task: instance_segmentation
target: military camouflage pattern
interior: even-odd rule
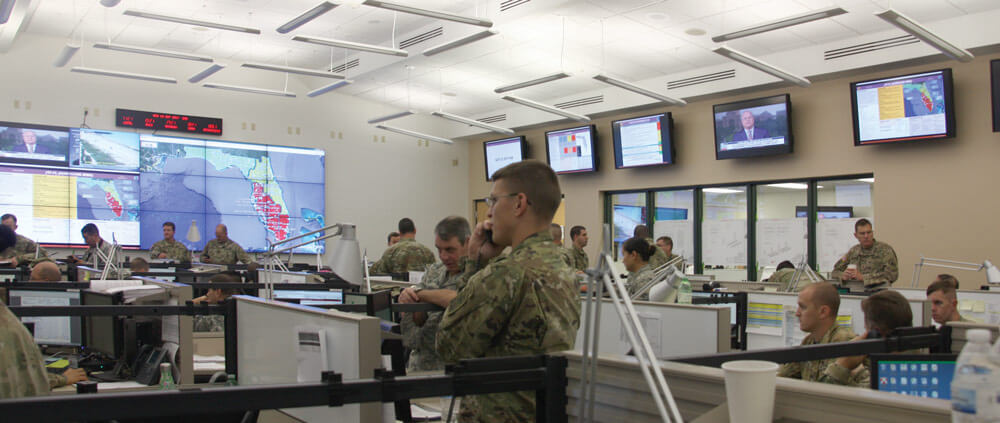
[[[0,253],[0,259],[5,259],[16,258],[18,265],[27,263],[32,264],[36,262],[47,261],[49,260],[47,252],[32,240],[17,233],[16,238],[16,244]],[[38,250],[38,257],[36,261],[36,247]]]
[[[435,263],[436,259],[434,253],[428,248],[419,243],[414,238],[402,238],[398,243],[388,248],[383,254],[380,260],[373,264],[370,270],[371,273],[401,273],[411,271],[424,271],[427,266]]]
[[[684,269],[685,261],[682,259],[673,265],[675,268],[683,273]],[[681,256],[674,254],[669,255],[671,256],[667,256],[667,259],[663,262],[666,263],[679,257]],[[659,248],[658,248],[657,249],[661,251],[663,250]],[[665,253],[664,251],[664,255],[666,255]]]
[[[580,322],[580,303],[574,278],[574,271],[563,262],[547,228],[523,240],[507,257],[498,257],[480,270],[479,263],[470,262],[466,268],[466,275],[472,275],[448,308],[440,324],[436,343],[438,352],[447,363],[467,358],[512,356],[547,353],[573,349]],[[535,394],[532,390],[488,395],[462,397],[459,418],[461,422],[520,423],[535,421]]]
[[[654,273],[652,264],[648,263],[635,272],[630,273],[626,282],[625,281],[626,287],[630,296],[634,295],[637,292],[654,277]],[[648,291],[638,299],[644,300],[648,300]]]
[[[68,380],[65,376],[61,374],[57,374],[46,372],[47,374],[49,386],[51,391],[51,389],[67,385]]]
[[[87,249],[82,259],[83,262],[87,263],[97,269],[102,269],[105,263],[102,259],[98,264],[99,256],[96,251],[100,250],[105,258],[110,254],[113,245],[110,243],[100,239],[97,247],[91,247]]]
[[[193,321],[193,332],[223,332],[225,329],[224,320],[225,316],[219,315],[195,315]]]
[[[586,270],[589,266],[589,259],[585,251],[581,248],[574,246],[569,250],[573,259],[571,266],[572,267],[577,270],[582,271]]]
[[[657,247],[655,241],[651,238],[646,238],[647,243],[651,246],[654,246],[654,254],[650,258],[648,262],[650,266],[654,269],[658,268],[667,262],[668,258],[665,252],[661,248]]]
[[[165,258],[177,261],[186,261],[190,260],[190,252],[182,243],[175,240],[171,242],[164,239],[153,244],[150,250],[150,259],[158,259],[160,254],[164,253],[168,256]]]
[[[866,249],[862,248],[859,244],[852,247],[834,266],[834,270],[831,274],[831,278],[839,281],[842,274],[849,264],[856,264],[862,276],[866,291],[875,291],[889,288],[891,284],[897,280],[899,274],[897,257],[892,247],[885,243],[874,241],[873,247]]]
[[[847,369],[836,364],[836,358],[811,361],[786,363],[779,368],[778,376],[793,378],[809,381],[851,386],[868,386],[868,379],[861,373],[866,373],[867,368],[853,374]],[[856,335],[849,329],[835,324],[818,342],[808,336],[802,341],[801,345],[825,344],[851,341]]]
[[[50,382],[43,364],[42,356],[31,335],[23,325],[5,305],[0,304],[0,398],[4,399],[42,395],[47,394],[50,390]]]
[[[223,264],[230,265],[235,264],[239,261],[245,264],[249,264],[253,261],[248,254],[241,246],[231,239],[225,241],[221,241],[217,238],[209,241],[206,245],[202,255],[208,256],[211,264]]]
[[[558,247],[558,251],[563,260],[570,268],[574,268],[575,260],[572,253],[569,249]]]
[[[404,313],[401,322],[401,327],[404,338],[404,345],[412,349],[407,368],[408,371],[444,370],[445,364],[438,354],[435,345],[436,334],[444,312],[428,312],[426,320],[422,326],[417,326],[414,322],[411,313]],[[430,266],[420,282],[416,287],[429,290],[446,289],[458,291],[459,287],[459,281],[463,278],[464,274],[461,270],[466,263],[464,259],[460,264],[460,272],[450,276],[444,263],[437,263]]]
[[[774,272],[767,280],[767,282],[778,283],[782,284],[778,291],[783,292],[787,290],[789,286],[793,281],[793,277],[795,272],[795,268],[784,268]],[[802,281],[797,289],[799,291],[809,284],[807,281]]]

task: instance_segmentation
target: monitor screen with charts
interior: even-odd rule
[[[674,163],[674,157],[672,137],[672,118],[669,112],[652,115],[612,121],[612,130],[615,158],[615,165],[616,169],[650,166]]]
[[[578,127],[546,132],[546,144],[548,163],[557,174],[592,172],[597,170],[596,133],[595,125]]]
[[[77,316],[49,316],[44,317],[25,317],[21,319],[24,323],[34,323],[34,338],[36,343],[44,345],[73,346],[80,346],[82,342],[82,332],[81,317]],[[9,305],[14,306],[63,306],[80,305],[80,292],[75,290],[68,291],[64,290],[10,290],[9,295]]]
[[[957,358],[957,354],[871,354],[871,388],[879,391],[899,393],[912,396],[943,399],[950,399],[952,381]]]
[[[951,68],[933,71],[851,83],[852,107],[855,145],[864,145],[955,137],[955,114],[952,75]]]

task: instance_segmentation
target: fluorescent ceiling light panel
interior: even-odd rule
[[[66,65],[80,48],[80,46],[69,43],[67,43],[61,51],[53,63],[54,67],[62,67]]]
[[[315,7],[284,24],[275,30],[279,33],[284,34],[296,29],[335,8],[338,5],[325,1]]]
[[[724,46],[712,50],[716,53],[735,61],[776,77],[783,80],[800,86],[805,87],[810,85],[810,80],[790,73],[738,51]]]
[[[882,12],[875,13],[875,15],[901,29],[942,52],[945,55],[955,60],[962,62],[968,62],[974,59],[973,54],[966,50],[952,44],[937,35],[921,25],[902,14],[892,9],[888,9]]]
[[[13,10],[15,4],[15,0],[0,0],[0,24],[4,24],[8,21]]]
[[[307,97],[316,97],[320,95],[324,94],[328,92],[342,87],[353,83],[353,80],[344,80],[338,81],[316,89],[307,93]]]
[[[96,75],[117,77],[131,79],[169,83],[178,83],[175,78],[153,75],[132,73],[101,69],[84,67],[76,67],[70,68],[72,72],[91,74]]]
[[[600,74],[593,77],[594,79],[605,83],[614,86],[643,95],[647,96],[672,105],[687,105],[686,101],[669,97],[638,86],[634,84],[615,78],[602,74]]]
[[[406,13],[455,22],[485,27],[489,28],[493,26],[493,22],[489,20],[485,19],[464,16],[446,12],[430,10],[378,0],[366,0],[361,3],[368,6]]]
[[[368,124],[375,124],[404,117],[414,114],[416,113],[411,110],[405,110],[400,112],[387,115],[375,118],[368,120]]]
[[[515,131],[505,128],[488,124],[472,119],[457,115],[456,115],[441,111],[431,112],[432,115],[453,121],[481,128],[502,134],[509,135],[514,135]]]
[[[312,76],[336,79],[345,79],[344,75],[324,71],[320,71],[309,69],[293,67],[282,66],[259,63],[248,62],[242,64],[242,67],[280,72],[292,73],[301,75]]]
[[[504,96],[503,99],[509,101],[522,105],[562,116],[583,123],[587,123],[591,122],[590,118],[586,116],[566,111],[553,106],[551,106],[541,103],[535,101],[513,96]]]
[[[499,87],[494,90],[498,94],[523,88],[546,83],[566,78],[570,76],[570,75],[564,72],[555,73],[531,80],[522,82]]]
[[[376,128],[382,129],[387,131],[394,132],[400,134],[442,143],[447,144],[453,144],[452,140],[440,137],[425,134],[409,130],[385,125],[376,125]]]
[[[790,189],[803,190],[808,189],[808,184],[802,183],[776,183],[774,184],[766,184],[766,186],[770,187]]]
[[[869,183],[873,183],[875,182],[875,178],[873,177],[871,178],[861,178],[857,179],[858,181],[863,182]]]
[[[392,48],[340,40],[330,39],[312,36],[296,35],[291,40],[327,46],[343,48],[352,50],[404,57],[408,57],[408,52],[401,49]]]
[[[141,47],[121,44],[101,43],[95,43],[92,47],[116,51],[140,54],[152,55],[171,58],[212,63],[215,60],[211,57],[191,54],[166,50]]]
[[[260,88],[250,87],[211,83],[204,83],[202,87],[221,89],[241,92],[261,94],[296,98],[296,94],[291,92],[266,89]]]
[[[196,83],[201,81],[221,70],[226,66],[218,63],[214,63],[209,66],[203,70],[189,78],[188,81],[192,83]]]
[[[261,34],[261,30],[256,28],[231,25],[172,16],[130,9],[123,11],[124,15],[183,24],[223,30],[253,34]]]
[[[495,30],[485,30],[462,38],[438,45],[424,50],[422,54],[425,56],[432,56],[443,52],[452,49],[472,43],[497,34],[499,32]]]
[[[712,193],[724,193],[722,194],[731,193],[741,193],[745,192],[743,190],[739,190],[726,188],[705,188],[704,187],[703,192]]]
[[[722,42],[780,29],[827,18],[847,13],[847,11],[839,7],[830,7],[821,10],[808,12],[757,25],[725,34],[713,37],[711,41],[718,42]]]

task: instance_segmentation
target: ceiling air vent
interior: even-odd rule
[[[507,120],[507,115],[505,114],[500,114],[498,115],[490,116],[478,119],[476,120],[483,123],[495,123],[505,121]]]
[[[355,68],[359,66],[359,59],[355,58],[355,59],[348,61],[348,62],[332,68],[329,70],[332,72],[341,74],[345,72],[346,70]]]
[[[824,60],[832,60],[850,56],[912,44],[921,42],[912,35],[906,35],[872,42],[864,43],[846,47],[824,51]]]
[[[400,42],[398,47],[401,49],[404,49],[423,42],[443,35],[443,27],[438,27],[423,33],[407,39]]]
[[[668,90],[707,83],[720,80],[734,78],[735,76],[735,69],[730,69],[724,71],[697,76],[673,81],[668,81],[667,86]]]
[[[503,0],[500,4],[500,12],[504,12],[516,7],[529,3],[532,0]]]
[[[597,96],[589,97],[555,104],[556,107],[563,109],[565,109],[577,107],[594,104],[601,103],[605,100],[602,94]]]

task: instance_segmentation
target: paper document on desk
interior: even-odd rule
[[[784,319],[783,306],[780,304],[758,303],[748,303],[748,319],[747,332],[766,335],[778,336],[782,336],[784,332],[783,329]]]

